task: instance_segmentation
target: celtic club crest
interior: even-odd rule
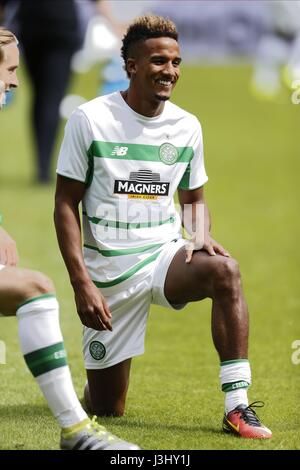
[[[89,346],[90,353],[92,357],[96,360],[99,360],[103,359],[106,353],[106,349],[104,345],[101,342],[97,341],[92,341]]]
[[[165,164],[169,165],[173,165],[177,161],[178,157],[178,152],[177,148],[173,145],[169,143],[165,143],[160,146],[159,151],[159,157],[161,161]]]

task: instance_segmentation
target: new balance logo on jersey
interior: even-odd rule
[[[115,146],[112,152],[111,153],[112,156],[125,156],[127,154],[128,148],[129,147],[121,146]]]
[[[138,170],[140,171],[130,173],[129,180],[115,180],[114,189],[114,193],[117,194],[139,195],[142,196],[168,196],[170,183],[168,182],[161,182],[159,173],[154,173],[150,170]]]

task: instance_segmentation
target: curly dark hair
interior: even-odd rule
[[[127,60],[131,52],[131,48],[139,41],[144,41],[151,38],[164,37],[170,37],[177,41],[178,41],[178,32],[174,23],[170,19],[152,14],[146,14],[146,15],[138,17],[129,26],[125,35],[122,40],[123,44],[121,50],[121,55],[124,61],[124,67],[126,71]],[[128,71],[127,74],[129,76]]]
[[[0,63],[1,63],[4,57],[4,52],[2,48],[7,45],[13,42],[19,43],[18,42],[14,34],[10,31],[3,27],[0,27]]]

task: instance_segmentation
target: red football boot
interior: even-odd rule
[[[247,406],[243,404],[238,406],[233,410],[226,415],[224,415],[223,424],[223,431],[228,433],[232,433],[238,436],[246,438],[261,439],[267,439],[272,437],[272,432],[266,427],[261,423],[253,408],[256,407],[260,407],[264,406],[264,402],[254,402]]]

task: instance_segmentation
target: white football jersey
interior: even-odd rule
[[[163,244],[181,237],[181,221],[174,204],[173,197],[177,187],[188,190],[200,188],[207,180],[204,164],[201,126],[196,117],[168,101],[160,115],[152,118],[139,115],[129,107],[119,92],[94,99],[82,105],[73,113],[66,126],[64,138],[58,159],[57,174],[86,183],[87,188],[82,202],[84,244],[84,259],[91,277],[97,286],[102,288],[116,286],[128,279],[137,279],[148,265],[156,259]]]

